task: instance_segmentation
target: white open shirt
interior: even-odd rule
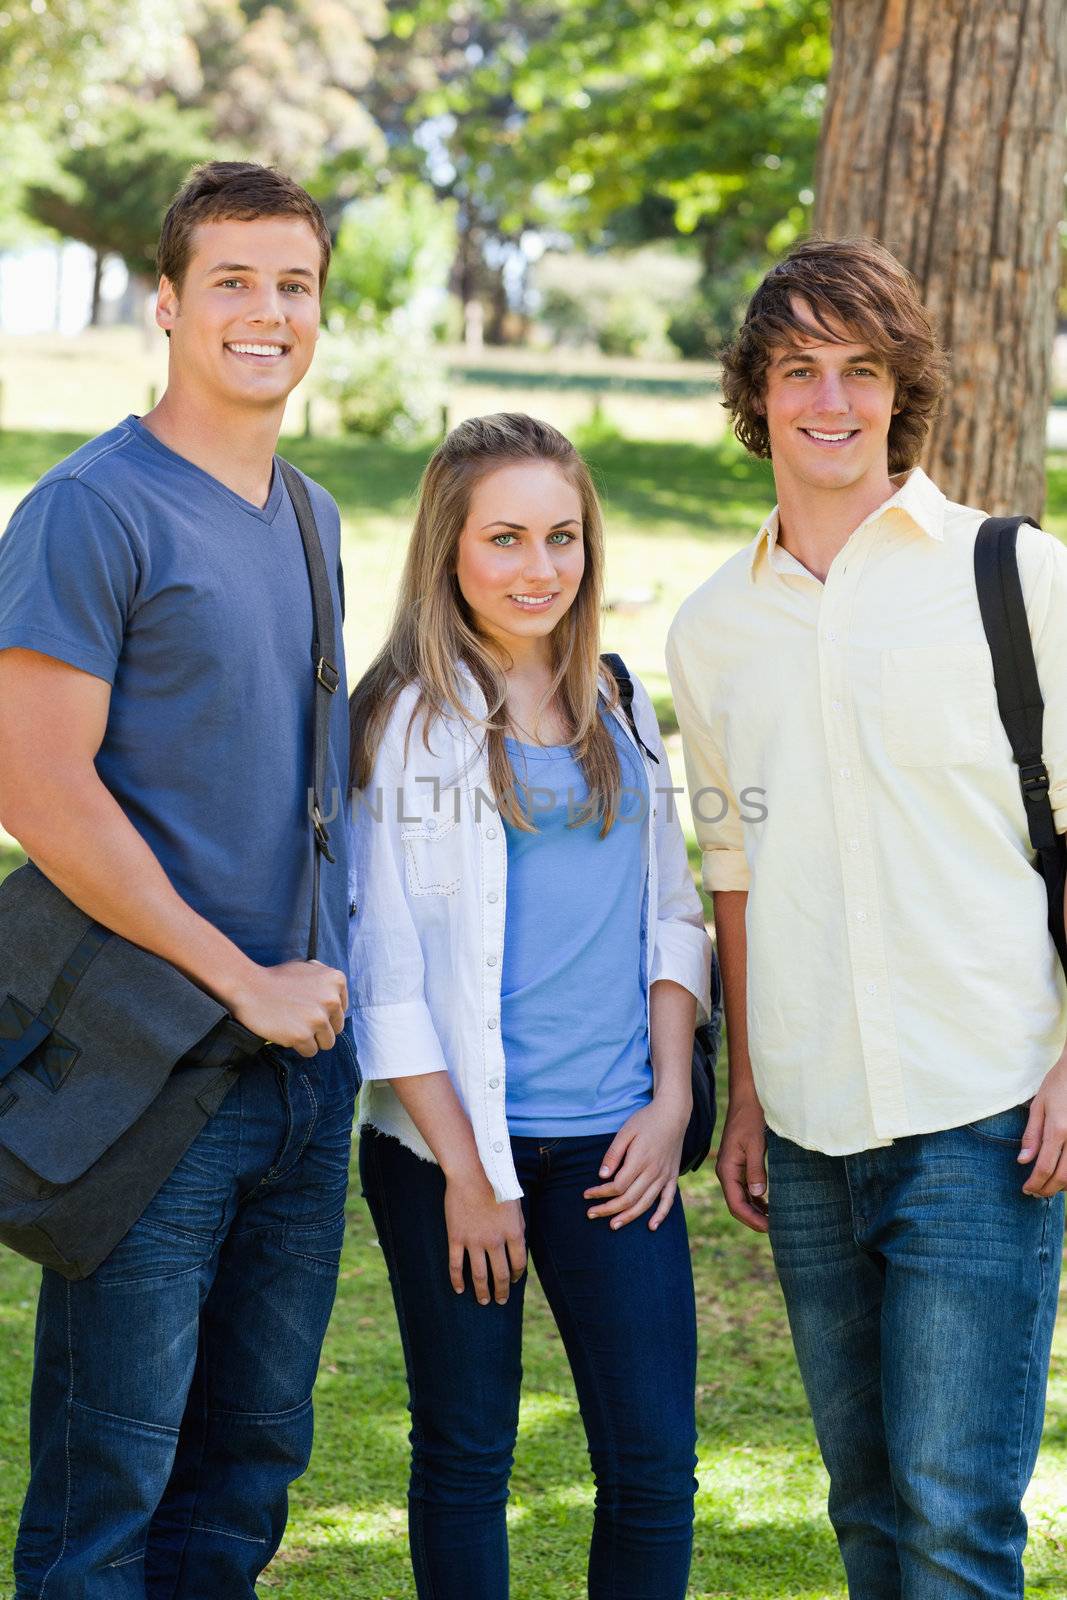
[[[500,817],[477,793],[491,797],[486,753],[467,722],[452,715],[434,723],[426,749],[420,718],[405,751],[405,737],[418,691],[409,685],[395,702],[364,797],[353,796],[350,842],[350,987],[354,1036],[363,1078],[359,1116],[430,1161],[433,1155],[386,1079],[447,1070],[472,1123],[480,1158],[499,1201],[517,1199],[522,1193],[513,1163],[505,1113],[505,1064],[500,1029],[507,867],[506,837]],[[704,1016],[709,998],[711,948],[676,811],[669,768],[651,701],[635,679],[634,713],[642,740],[658,758],[657,766],[642,753],[652,804],[644,825],[648,857],[645,934],[647,982],[670,979],[692,991]],[[469,671],[460,665],[461,682],[470,708],[483,717],[486,705]],[[625,714],[617,709],[615,717],[633,743]],[[610,996],[596,996],[593,1003],[610,1005]]]

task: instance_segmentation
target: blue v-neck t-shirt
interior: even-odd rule
[[[614,1133],[652,1094],[647,1016],[644,918],[647,887],[647,779],[641,758],[612,715],[605,716],[620,757],[623,789],[618,819],[602,840],[598,820],[572,827],[588,797],[588,786],[569,746],[541,747],[506,740],[520,802],[537,831],[529,834],[506,820],[507,888],[502,987],[501,1025],[506,1067],[506,1114],[511,1134],[550,1137]]]
[[[96,763],[100,777],[155,854],[179,895],[252,959],[266,966],[307,954],[312,849],[307,811],[313,698],[311,597],[298,523],[276,464],[266,506],[256,507],[159,441],[132,416],[52,468],[21,503],[0,541],[0,646],[36,650],[103,679],[112,686],[108,722]],[[343,971],[347,966],[347,894],[343,806],[349,751],[344,677],[332,701],[326,807],[338,813],[330,831],[336,866],[324,863],[318,959]],[[339,521],[336,505],[319,485],[307,480],[329,574],[337,628],[333,658],[342,668]]]

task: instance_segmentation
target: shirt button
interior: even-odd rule
[[[358,908],[357,902],[353,899],[349,904],[349,915],[352,916],[356,915]]]
[[[828,642],[833,643],[837,642],[838,636],[837,630],[830,628],[826,630],[825,637]]]
[[[437,819],[432,817],[427,819],[426,826],[428,830],[434,830],[437,826]]]
[[[836,713],[840,713],[843,709],[843,704],[839,699],[835,699],[831,702],[832,710]]]
[[[864,910],[858,910],[855,915],[855,920],[860,923],[865,923],[868,919],[868,913]]]
[[[504,1148],[503,1141],[494,1141],[493,1148],[496,1153],[502,1152]]]
[[[849,779],[851,776],[851,769],[846,766],[839,769],[839,774],[842,779]]]
[[[486,839],[491,840],[495,839],[496,835],[496,829],[492,827],[488,827],[485,832]]]
[[[488,903],[493,904],[497,903],[499,897],[496,892],[490,892],[487,896]]]
[[[501,1080],[497,1077],[493,1077],[488,1080],[488,1087],[492,1089],[498,1088]]]
[[[487,957],[487,966],[494,967],[497,963],[497,958],[494,954]]]
[[[878,989],[876,984],[872,982],[865,985],[865,990],[867,994],[872,996],[877,995]]]
[[[851,838],[848,842],[848,849],[853,852],[860,850],[860,841],[856,838]]]
[[[498,1020],[494,1017],[490,1017],[487,1021],[487,1027],[491,1030],[495,1030],[498,1025]]]

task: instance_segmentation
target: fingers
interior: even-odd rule
[[[332,1049],[336,1041],[336,1034],[332,1026],[328,1023],[323,1023],[316,1027],[314,1035],[316,1050],[328,1051]]]
[[[761,1141],[759,1145],[751,1144],[746,1149],[745,1163],[746,1185],[749,1196],[757,1198],[764,1196],[767,1188],[766,1157],[766,1148],[765,1141]]]
[[[511,1274],[508,1254],[502,1242],[489,1256],[492,1274],[493,1290],[496,1302],[501,1305],[506,1304],[509,1297],[511,1282]]]
[[[761,1233],[768,1232],[766,1201],[760,1195],[752,1196],[748,1188],[746,1168],[743,1162],[739,1164],[725,1162],[721,1158],[716,1170],[728,1209],[734,1218],[752,1230]]]
[[[1043,1138],[1045,1114],[1043,1105],[1039,1097],[1031,1103],[1027,1124],[1022,1137],[1018,1159],[1019,1163],[1026,1163],[1034,1160],[1040,1149]]]
[[[642,1215],[651,1208],[661,1190],[662,1179],[656,1179],[651,1182],[642,1181],[632,1187],[626,1196],[622,1197],[619,1203],[625,1208],[612,1217],[609,1226],[613,1231],[617,1231]]]
[[[452,1287],[457,1294],[462,1294],[465,1288],[463,1270],[463,1265],[465,1252],[462,1243],[449,1241],[449,1275]]]
[[[515,1283],[519,1282],[527,1270],[527,1253],[524,1239],[520,1234],[507,1240],[507,1249],[511,1270],[511,1281]]]
[[[650,1231],[656,1231],[660,1225],[667,1217],[672,1207],[677,1190],[677,1180],[671,1180],[664,1188],[660,1196],[660,1200],[652,1217],[649,1222]]]
[[[476,1249],[467,1253],[470,1264],[471,1276],[475,1297],[480,1305],[488,1305],[491,1298],[489,1280],[488,1259],[483,1249]]]
[[[617,1169],[624,1158],[633,1136],[624,1128],[617,1133],[606,1151],[599,1170],[599,1174],[602,1179],[610,1178],[616,1174]],[[587,1191],[587,1198],[592,1191]]]
[[[1049,1199],[1067,1186],[1067,1152],[1064,1132],[1054,1127],[1046,1117],[1042,1142],[1034,1165],[1023,1187],[1025,1193]]]

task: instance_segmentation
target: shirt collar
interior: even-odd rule
[[[851,536],[890,513],[902,513],[919,532],[937,541],[943,540],[946,498],[921,468],[916,467],[892,480],[897,486],[893,495],[864,519]],[[777,505],[761,526],[751,547],[749,563],[749,579],[755,581],[760,554],[765,550],[771,566],[777,569],[779,564],[789,553],[779,551],[780,516]]]

